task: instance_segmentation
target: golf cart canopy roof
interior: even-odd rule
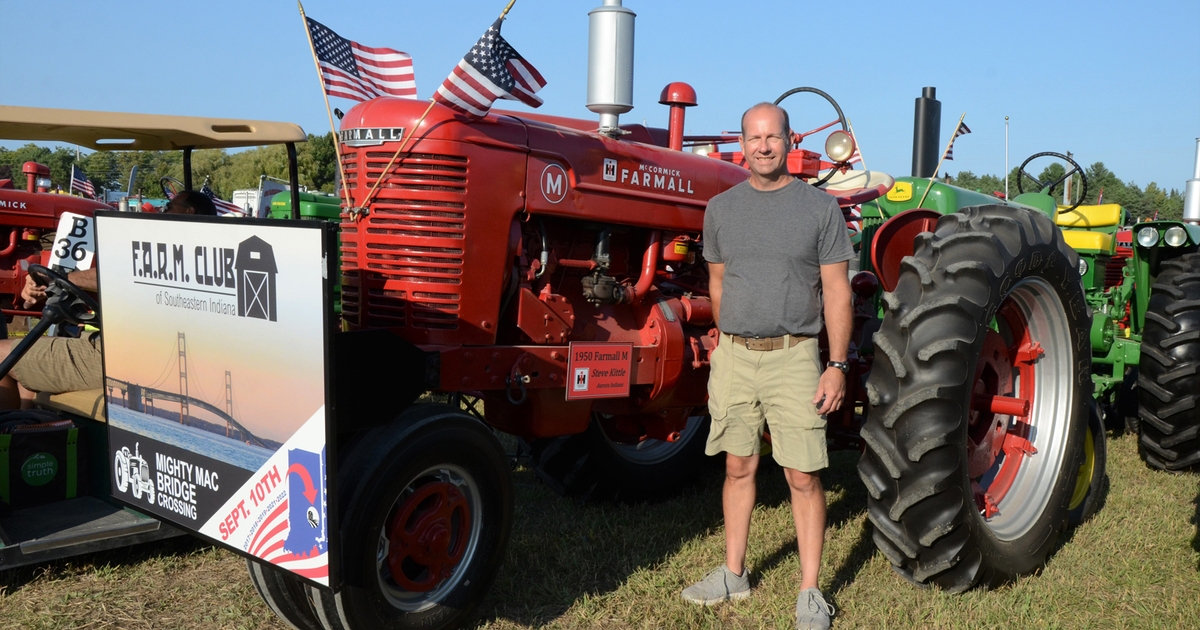
[[[11,106],[0,105],[0,139],[65,142],[101,151],[122,150],[158,150],[215,149],[304,142],[307,138],[303,130],[294,123],[199,117],[107,112]]]

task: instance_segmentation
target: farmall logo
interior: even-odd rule
[[[655,165],[639,164],[637,169],[633,170],[624,168],[620,169],[620,183],[660,191],[685,193],[691,195],[693,193],[691,180],[682,178],[680,170],[661,167]]]
[[[219,315],[238,316],[277,321],[276,278],[278,271],[272,246],[255,235],[238,244],[236,248],[198,245],[194,247],[173,243],[132,242],[132,270],[135,283],[164,288],[156,296],[156,303],[165,306],[214,313]]]
[[[404,134],[404,128],[355,128],[339,130],[339,138],[342,143],[350,147],[375,146],[385,142],[400,141]]]
[[[546,200],[553,204],[557,204],[565,198],[569,184],[567,174],[563,167],[557,164],[549,164],[543,171],[541,175],[541,189]]]

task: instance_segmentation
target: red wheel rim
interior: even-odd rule
[[[469,502],[456,485],[445,481],[434,481],[418,487],[400,503],[387,529],[389,546],[386,561],[393,581],[405,590],[413,592],[427,592],[433,590],[443,581],[451,577],[463,558],[471,535],[472,516]]]
[[[996,322],[1003,333],[991,329],[987,331],[976,372],[969,417],[967,447],[968,475],[971,480],[976,506],[986,520],[999,513],[999,506],[1012,487],[1023,463],[1038,451],[1030,441],[1029,414],[1035,400],[1036,366],[1044,352],[1039,343],[1033,340],[1021,309],[1011,301],[1006,301],[998,311]]]

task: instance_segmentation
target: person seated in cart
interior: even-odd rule
[[[53,394],[103,388],[102,347],[99,330],[79,337],[45,337],[36,341],[6,376],[0,379],[0,409],[15,409],[31,406],[35,392]],[[211,199],[198,191],[182,191],[171,199],[163,209],[163,213],[216,216],[216,209]],[[26,275],[26,282],[21,294],[27,310],[46,301],[46,287],[37,285],[32,275]],[[97,269],[87,269],[66,274],[67,280],[86,291],[97,293]],[[0,341],[0,361],[7,357],[19,340],[5,339]]]

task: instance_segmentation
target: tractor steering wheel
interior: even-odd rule
[[[171,198],[186,189],[183,183],[177,179],[167,176],[159,179],[160,187],[166,198]]]
[[[62,273],[38,264],[31,264],[27,271],[37,285],[47,287],[48,298],[44,309],[52,309],[67,321],[81,325],[97,323],[99,318],[99,305],[89,294],[71,282]]]
[[[799,134],[796,140],[796,144],[805,137],[827,128],[839,122],[842,130],[849,133],[848,123],[838,103],[828,94],[820,89],[809,87],[798,87],[787,91],[777,98],[773,104],[778,106],[783,100],[796,93],[807,92],[816,94],[827,100],[837,113],[838,118],[825,125],[813,129],[805,133]],[[848,162],[836,162],[824,177],[812,185],[818,187],[826,183],[838,170],[847,166]]]
[[[1026,177],[1037,185],[1037,190],[1042,191],[1052,196],[1055,188],[1062,184],[1075,174],[1079,175],[1082,185],[1082,190],[1076,202],[1069,207],[1059,210],[1060,214],[1072,211],[1084,202],[1087,196],[1087,178],[1081,166],[1071,158],[1066,155],[1055,152],[1041,152],[1028,157],[1020,166],[1017,181],[1018,192],[1024,193],[1023,182]],[[1026,172],[1025,167],[1034,160],[1043,157],[1053,157],[1067,162],[1072,168],[1061,177],[1049,183],[1044,182]]]

